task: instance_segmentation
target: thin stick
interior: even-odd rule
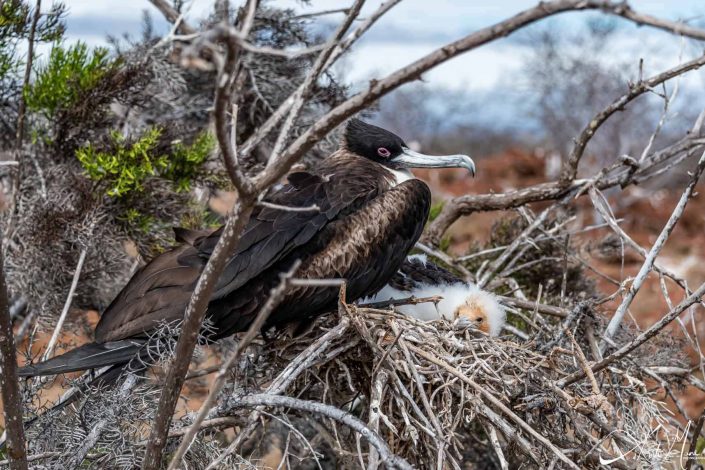
[[[592,365],[590,369],[595,372],[603,369],[613,362],[624,357],[650,339],[655,336],[667,325],[693,304],[698,303],[705,294],[705,283],[703,283],[693,294],[685,299],[677,306],[656,323],[643,332],[630,342],[602,360]],[[585,372],[580,370],[555,383],[559,388],[563,388],[585,377]]]
[[[409,348],[429,361],[443,368],[464,382],[471,386],[493,405],[502,411],[508,417],[552,452],[562,461],[572,469],[581,470],[576,464],[566,457],[564,453],[543,436],[530,426],[505,405],[500,401],[488,392],[481,386],[451,365],[441,359],[434,356],[419,348],[412,345],[408,345]]]
[[[168,469],[173,470],[181,466],[183,457],[191,444],[221,390],[225,384],[228,371],[233,364],[237,362],[242,354],[257,335],[271,313],[280,303],[284,298],[289,287],[289,282],[302,262],[297,261],[288,272],[282,275],[280,283],[270,294],[266,302],[231,355],[225,360],[221,366],[214,382],[211,386],[207,396],[173,456]]]
[[[240,397],[232,403],[232,408],[248,408],[260,406],[286,407],[310,413],[320,414],[343,424],[362,436],[376,449],[379,454],[382,463],[389,468],[395,468],[403,470],[412,470],[413,468],[406,460],[393,454],[382,438],[371,430],[361,421],[349,413],[327,404],[303,400],[297,398],[284,396],[263,394],[254,394]]]
[[[623,300],[615,312],[606,329],[603,336],[606,338],[611,339],[617,331],[621,324],[625,314],[647,277],[652,270],[656,259],[683,214],[687,204],[705,168],[705,151],[701,157],[688,185],[682,194],[672,214],[653,245],[633,282]],[[603,354],[607,345],[603,338],[600,349]]]
[[[507,461],[505,457],[498,439],[497,432],[494,426],[489,425],[486,426],[491,443],[494,449],[500,464],[500,468],[503,470],[508,470],[509,466]]]
[[[46,350],[41,360],[45,361],[52,357],[54,349],[62,328],[67,316],[73,300],[87,254],[87,248],[84,248],[81,252],[79,258],[73,277],[71,286],[62,311],[49,342]]]

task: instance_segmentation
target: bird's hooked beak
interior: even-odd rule
[[[464,168],[471,172],[474,178],[476,170],[474,162],[469,156],[460,154],[456,155],[448,155],[436,156],[426,155],[402,146],[402,153],[392,159],[391,162],[398,164],[406,168]]]

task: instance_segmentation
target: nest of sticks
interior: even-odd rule
[[[675,459],[676,430],[663,404],[648,386],[649,377],[638,356],[611,366],[597,376],[590,371],[582,349],[588,347],[559,321],[545,322],[553,334],[553,344],[525,341],[509,334],[495,339],[475,330],[460,328],[446,321],[422,322],[389,309],[374,309],[341,304],[338,314],[318,319],[308,332],[294,339],[284,337],[254,345],[233,374],[236,387],[221,395],[219,406],[212,411],[213,419],[239,416],[239,432],[228,451],[263,468],[284,460],[288,468],[375,468],[396,455],[417,468],[545,468],[559,464],[557,468],[590,468],[653,468]],[[380,451],[360,429],[329,415],[332,407],[359,421],[360,425],[379,436],[387,448]],[[565,386],[561,381],[581,369],[588,378]],[[653,344],[639,354],[653,357],[653,348],[673,350],[675,345]],[[250,414],[256,405],[270,405],[260,411]],[[672,354],[672,366],[683,363]],[[218,457],[209,468],[217,468]],[[572,330],[581,335],[582,327]],[[308,403],[301,409],[300,399]]]

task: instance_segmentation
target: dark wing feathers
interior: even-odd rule
[[[196,282],[206,261],[195,262],[198,258],[191,257],[192,264],[180,261],[184,254],[190,252],[195,253],[195,249],[188,245],[183,245],[160,255],[134,275],[126,286],[107,308],[95,330],[95,341],[100,342],[112,341],[135,336],[142,336],[152,331],[163,322],[169,323],[183,318],[184,311]]]
[[[269,199],[278,204],[302,207],[317,205],[322,211],[295,212],[266,207],[255,209],[235,251],[217,284],[213,299],[221,298],[234,291],[295,250],[308,242],[333,219],[352,210],[378,194],[377,185],[370,181],[367,186],[348,188],[344,179],[345,175],[330,178],[299,171],[292,179],[294,183],[285,186]],[[96,329],[96,341],[103,342],[144,335],[159,326],[163,322],[169,323],[182,318],[193,289],[222,232],[222,228],[212,232],[175,229],[176,236],[187,243],[160,255],[135,274],[128,284],[105,311]]]
[[[213,299],[219,299],[243,286],[245,283],[288,255],[294,250],[306,244],[332,220],[376,196],[378,190],[375,184],[360,191],[345,191],[344,178],[325,178],[300,171],[293,178],[294,183],[283,188],[274,198],[277,203],[295,207],[306,207],[315,205],[321,210],[313,211],[297,212],[271,208],[264,208],[252,216],[248,225],[242,236],[236,252],[227,265],[219,281]],[[201,256],[205,257],[209,256],[216,241],[215,234],[203,240],[198,249]]]
[[[418,288],[422,285],[429,285],[433,286],[442,285],[450,285],[464,282],[461,278],[441,267],[422,258],[414,256],[406,259],[400,268],[389,281],[389,285],[401,291],[411,291]]]
[[[92,343],[84,345],[41,363],[25,366],[19,369],[18,373],[20,377],[58,374],[96,368],[129,362],[140,350],[144,345],[146,341],[130,339],[120,341],[101,343]]]
[[[190,245],[194,245],[199,243],[201,239],[211,234],[214,230],[194,230],[181,227],[173,227],[175,237],[175,241],[179,243],[185,243]]]

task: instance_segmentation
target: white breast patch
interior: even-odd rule
[[[407,169],[397,170],[387,168],[394,176],[395,180],[394,187],[404,182],[415,178],[413,174]]]

